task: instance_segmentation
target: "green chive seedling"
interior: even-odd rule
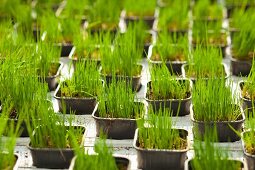
[[[164,31],[160,33],[156,44],[153,48],[153,50],[152,55],[150,59],[153,61],[162,61],[166,62],[173,61],[186,61],[188,56],[189,51],[188,46],[188,39],[187,35],[182,36],[177,38],[177,35],[173,36],[170,36],[167,31]]]
[[[148,120],[143,120],[145,119],[138,120],[137,125],[138,123],[138,141],[137,145],[142,148],[149,149],[155,149],[180,150],[185,149],[188,147],[188,143],[187,139],[183,138],[181,134],[178,129],[174,129],[173,127],[173,123],[169,114],[170,110],[166,109],[160,109],[159,111],[155,112],[150,107],[148,115]],[[144,124],[148,124],[149,127],[145,127]]]
[[[126,11],[126,15],[129,16],[137,16],[141,17],[144,16],[154,16],[154,13],[156,5],[156,0],[138,0],[140,1],[132,0],[126,0],[124,3],[124,7]]]
[[[165,65],[161,65],[163,66],[152,66],[150,67],[151,79],[151,87],[147,90],[147,94],[149,98],[149,99],[156,100],[176,99],[185,99],[189,97],[191,95],[190,82],[185,80],[177,79],[173,76],[172,77],[170,73]]]
[[[122,81],[115,82],[117,81],[113,81],[112,83],[107,86],[103,89],[98,97],[99,101],[99,107],[98,105],[99,115],[100,117],[109,118],[127,118],[134,119],[141,118],[143,115],[143,109],[144,111],[143,105],[139,104],[135,102],[136,97],[135,96],[135,92],[133,92],[129,85],[125,84],[127,83]]]
[[[231,160],[230,156],[227,151],[222,149],[213,142],[211,141],[215,141],[217,140],[217,136],[214,129],[206,129],[206,136],[204,142],[195,139],[194,144],[195,157],[189,162],[191,169],[210,169],[208,170],[221,169],[225,170],[232,169],[242,169],[241,167],[243,166],[241,161],[233,160]],[[209,133],[209,131],[214,131],[214,133],[212,132]]]
[[[185,71],[186,77],[191,77],[196,78],[200,77],[203,78],[207,78],[217,76],[215,77],[220,77],[227,76],[224,74],[226,74],[223,66],[221,62],[222,62],[222,55],[219,49],[212,47],[208,47],[204,48],[200,46],[198,46],[193,50],[191,55],[189,55],[188,61],[188,65],[186,66]]]
[[[61,88],[61,96],[66,97],[84,98],[93,97],[97,96],[102,86],[102,82],[100,79],[100,77],[96,63],[89,61],[84,62],[86,63],[77,63],[75,72],[73,74],[72,78],[70,79],[65,80],[61,85],[60,90]]]
[[[160,10],[159,20],[158,25],[158,29],[160,30],[164,28],[168,28],[166,29],[172,31],[184,30],[188,30],[189,26],[189,13],[190,1],[188,0],[184,0],[183,2],[182,0],[182,5],[177,1],[175,1],[171,2],[171,6],[168,8],[164,8]],[[170,10],[173,9],[175,10]]]
[[[224,79],[216,79],[212,78],[207,81],[201,80],[200,79],[197,81],[195,86],[192,92],[192,99],[194,114],[194,119],[200,121],[207,121],[205,122],[212,121],[234,121],[239,119],[242,113],[241,112],[240,108],[237,104],[236,98],[232,98],[232,93],[229,87],[226,86],[225,83]],[[203,103],[200,102],[203,101]]]

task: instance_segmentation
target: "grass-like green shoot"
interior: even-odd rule
[[[177,37],[177,35],[173,36],[170,36],[167,31],[162,31],[164,32],[159,33],[158,41],[157,42],[153,49],[152,55],[150,59],[154,61],[162,61],[166,62],[171,61],[186,61],[188,57],[189,50],[188,45],[188,39],[187,35],[184,35],[180,37]]]
[[[99,115],[100,117],[109,118],[127,118],[132,119],[141,118],[143,115],[144,110],[144,106],[141,104],[135,102],[136,96],[135,92],[132,91],[132,89],[126,82],[122,81],[117,81],[117,82],[113,80],[113,82],[107,86],[104,87],[98,97],[99,101],[99,107],[98,105]]]
[[[154,14],[155,9],[157,1],[155,0],[138,0],[140,1],[132,0],[126,0],[124,3],[124,7],[127,13],[127,16],[153,16]]]
[[[222,55],[220,49],[213,47],[205,47],[197,46],[194,50],[189,57],[188,62],[187,68],[185,68],[186,74],[187,77],[191,77],[195,78],[202,77],[200,78],[217,77],[224,77],[225,75],[225,71],[222,64],[221,65],[222,59]]]
[[[182,134],[178,130],[173,128],[173,123],[169,114],[170,110],[166,109],[160,109],[159,111],[155,112],[154,112],[152,108],[149,108],[148,115],[148,120],[143,120],[145,119],[138,120],[137,125],[138,123],[138,139],[137,143],[138,147],[144,148],[147,149],[158,149],[177,150],[181,150],[186,149],[188,144],[187,141]],[[146,124],[150,127],[144,127],[145,123]]]
[[[192,99],[194,114],[194,119],[200,121],[234,121],[239,119],[241,115],[241,111],[239,105],[236,104],[236,98],[233,98],[232,95],[231,89],[225,85],[225,83],[224,79],[218,79],[212,78],[207,81],[199,79],[196,83],[194,89],[193,87],[192,95]],[[202,103],[200,102],[203,101]]]
[[[232,169],[241,169],[242,165],[243,164],[239,161],[233,160],[232,161],[230,155],[227,150],[225,150],[216,145],[217,144],[211,141],[216,141],[217,137],[216,132],[215,128],[213,129],[206,129],[206,136],[203,142],[198,140],[194,140],[194,145],[195,157],[189,162],[192,169],[210,169],[208,170],[221,169],[225,170]]]
[[[189,13],[190,1],[188,0],[184,0],[183,2],[182,0],[182,5],[179,4],[181,3],[177,1],[173,1],[170,7],[171,8],[165,8],[160,10],[159,20],[158,25],[159,29],[166,28],[168,28],[168,30],[188,30],[189,26]],[[170,10],[173,9],[175,10]]]
[[[190,88],[190,82],[187,80],[179,80],[172,76],[165,65],[161,66],[152,66],[150,67],[151,79],[151,85],[152,86],[147,89],[147,95],[148,95],[150,99],[156,100],[171,99],[184,99],[190,96],[191,89]]]
[[[84,63],[77,63],[76,68],[71,78],[64,81],[61,85],[60,92],[61,90],[61,96],[66,97],[73,97],[80,98],[89,97],[93,97],[97,96],[99,92],[102,87],[102,82],[100,79],[99,71],[95,62],[87,61]]]

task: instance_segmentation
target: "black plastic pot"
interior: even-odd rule
[[[96,105],[96,97],[84,98],[63,97],[61,97],[61,90],[60,85],[59,85],[55,92],[54,97],[57,101],[59,106],[59,111],[62,112],[63,112],[64,108],[66,108],[66,114],[71,114],[69,113],[73,112],[77,115],[93,114],[92,113]]]
[[[204,140],[204,137],[206,129],[214,129],[214,127],[216,127],[217,139],[218,141],[216,142],[234,142],[240,140],[240,136],[234,131],[241,132],[242,130],[242,126],[244,122],[245,118],[245,116],[242,108],[240,107],[241,114],[238,120],[228,121],[212,121],[208,122],[195,120],[194,117],[193,109],[192,104],[190,109],[191,119],[193,123],[193,130],[194,138],[198,138],[202,140]],[[235,131],[232,130],[234,129]]]
[[[242,102],[242,106],[244,110],[250,108],[254,107],[255,105],[255,101],[252,102],[252,100],[248,99],[244,97],[243,97],[241,93],[244,85],[245,82],[246,84],[246,81],[242,81],[244,80],[240,81],[239,80],[238,86],[239,84],[240,95],[240,99],[241,99],[243,103]]]
[[[230,159],[227,161],[232,161],[236,162],[237,166],[239,164],[242,166],[240,167],[235,168],[237,169],[244,170],[248,170],[247,164],[246,161],[234,160],[235,159]],[[184,170],[193,170],[192,165],[192,163],[193,159],[189,159],[185,161],[185,166]],[[203,161],[201,158],[201,163]]]
[[[239,60],[235,58],[231,57],[231,66],[232,74],[236,76],[248,76],[250,72],[252,65],[252,61],[250,60]]]
[[[196,77],[187,77],[186,74],[187,70],[186,72],[188,66],[190,65],[187,64],[183,64],[181,70],[182,68],[182,75],[184,78],[191,79],[194,85],[196,83],[197,79]],[[222,63],[223,68],[225,72],[225,79],[224,77],[225,81],[230,75],[230,74],[225,63]],[[201,79],[208,80],[208,78],[207,78],[203,78]]]
[[[255,168],[255,155],[254,155],[247,153],[245,147],[245,143],[243,139],[242,140],[242,147],[244,155],[245,160],[246,159],[248,167],[249,167],[249,170],[254,170]],[[250,132],[251,131],[247,131],[242,133],[242,139],[243,137],[243,136],[247,135],[246,134]]]
[[[141,74],[143,69],[143,65],[139,65],[141,69],[141,71],[140,75],[131,77],[129,76],[116,75],[115,77],[116,81],[124,81],[129,85],[131,82],[132,90],[137,91],[139,91],[141,87],[141,79],[142,75]],[[106,81],[106,84],[109,85],[112,81],[113,80],[113,76],[112,75],[108,75],[102,74],[102,68],[100,71],[101,78]]]
[[[147,93],[146,94],[145,100],[148,102],[149,106],[151,105],[154,111],[158,111],[161,108],[169,108],[172,112],[172,116],[184,116],[190,113],[190,106],[192,97],[191,93],[190,96],[188,98],[184,99],[175,99],[159,100],[155,100],[149,99],[149,97]],[[188,79],[177,79],[182,82],[185,81],[189,81],[190,83],[190,90],[192,87],[192,82]],[[148,82],[147,84],[147,88],[151,89],[151,82]]]
[[[99,116],[99,113],[97,109],[98,108],[98,104],[97,104],[94,111],[93,112],[92,117],[94,118],[96,125],[96,136],[99,136],[101,131],[102,130],[105,135],[106,133],[107,137],[107,138],[116,139],[133,139],[135,131],[137,127],[136,120],[137,122],[137,119],[119,118],[104,118]],[[139,103],[137,104],[141,104],[145,105],[143,103]]]
[[[170,72],[176,74],[176,75],[180,75],[182,74],[181,69],[182,65],[188,63],[185,61],[166,61],[165,63],[167,67]],[[151,59],[153,52],[153,47],[155,46],[151,45],[149,48],[148,57],[149,63],[153,64],[154,65],[159,65],[159,66],[163,65],[163,62],[161,61],[155,61],[151,60]]]
[[[129,170],[130,168],[130,163],[129,159],[122,156],[114,156],[116,164],[119,170]],[[69,170],[73,170],[75,166],[75,162],[77,157],[76,156],[72,159],[71,164],[69,168]],[[97,156],[95,155],[90,155],[93,156]]]
[[[37,168],[62,169],[67,169],[70,165],[72,159],[75,155],[74,150],[73,148],[38,148],[32,147],[29,143],[28,149],[30,150],[32,157],[34,167],[35,165]],[[83,138],[82,145],[84,144],[85,134],[85,127],[84,130],[84,134]],[[84,128],[82,127],[76,126],[78,127],[76,128]]]
[[[183,150],[176,150],[156,149],[146,149],[138,147],[138,141],[139,129],[137,129],[135,133],[133,144],[133,147],[136,149],[137,153],[137,157],[138,167],[139,169],[154,170],[159,169],[161,170],[174,169],[176,170],[185,168],[184,167],[184,163],[186,159],[187,152],[189,149],[189,142],[187,148]],[[187,140],[188,133],[187,131],[182,129],[178,129],[183,138]]]
[[[57,73],[53,76],[49,76],[45,77],[45,81],[47,82],[49,90],[52,91],[56,89],[58,84],[58,78],[60,77],[60,73],[63,67],[63,64],[61,63],[55,63],[59,65],[58,68]]]

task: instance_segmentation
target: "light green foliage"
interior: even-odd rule
[[[198,78],[198,77],[202,78],[215,77],[222,77],[222,79],[225,75],[225,71],[222,64],[221,65],[222,59],[222,55],[219,49],[212,47],[205,47],[197,46],[191,53],[188,60],[188,64],[185,71],[186,71],[186,76]]]
[[[76,149],[76,157],[75,161],[74,170],[86,169],[97,170],[97,169],[104,170],[116,170],[118,169],[114,158],[112,155],[113,151],[107,146],[106,141],[104,138],[100,139],[96,141],[94,148],[96,153],[98,154],[94,155],[90,155],[86,153],[84,153],[84,151],[79,148]]]
[[[218,79],[212,78],[207,81],[199,79],[196,83],[194,88],[192,92],[192,100],[195,120],[202,121],[231,121],[238,120],[241,115],[241,111],[238,104],[234,104],[238,102],[236,102],[236,98],[232,98],[232,94],[230,88],[225,85],[225,83],[224,79]],[[203,101],[202,103],[200,102]]]
[[[185,134],[183,134],[179,131],[178,130],[173,128],[173,123],[169,114],[170,110],[166,109],[160,109],[159,111],[155,112],[154,112],[152,108],[149,108],[148,116],[148,120],[141,119],[137,121],[138,129],[138,146],[142,148],[149,149],[162,149],[175,150],[179,150],[186,149],[187,147],[187,139],[185,138]],[[145,123],[146,124],[150,127],[144,127]]]
[[[235,161],[231,160],[231,158],[227,150],[222,149],[213,142],[211,141],[215,141],[217,135],[216,134],[215,128],[213,129],[206,129],[206,137],[204,141],[195,140],[193,145],[194,147],[195,155],[194,159],[190,162],[192,169],[201,170],[203,169],[214,170],[218,169],[225,170],[231,169],[236,170],[240,169],[242,167],[242,163],[239,161]]]
[[[136,16],[149,16],[154,15],[154,11],[156,6],[156,0],[138,0],[140,1],[132,0],[125,0],[124,5],[124,7],[127,13],[127,15]]]
[[[181,6],[179,1],[173,1],[171,5],[167,8],[162,9],[160,10],[159,21],[158,26],[159,24],[159,29],[166,28],[170,29],[171,30],[188,30],[189,24],[189,18],[188,16],[190,4],[189,0],[183,0]],[[175,10],[172,10],[173,9]]]
[[[167,31],[164,31],[160,33],[158,37],[157,44],[153,47],[153,51],[152,55],[150,59],[156,61],[160,60],[163,61],[186,61],[188,56],[189,51],[188,46],[188,39],[187,35],[186,35],[179,37],[176,35],[173,36],[169,35]]]
[[[152,66],[150,67],[151,79],[151,89],[147,89],[147,95],[151,98],[158,100],[167,99],[184,99],[190,96],[190,82],[187,80],[179,80],[172,76],[165,65],[162,66]]]
[[[103,84],[102,83],[97,66],[95,62],[87,61],[83,63],[77,63],[76,68],[73,75],[71,79],[68,79],[61,83],[61,89],[60,87],[61,92],[61,96],[66,97],[75,97],[79,98],[88,97],[93,97],[97,96]]]
[[[130,86],[125,83],[127,82],[120,81],[116,82],[114,79],[113,81],[109,86],[105,86],[103,90],[101,92],[99,96],[99,108],[98,106],[100,118],[101,117],[118,118],[127,118],[134,119],[139,118],[143,116],[144,109],[144,105],[135,102],[136,97],[135,96],[135,92],[133,92]]]

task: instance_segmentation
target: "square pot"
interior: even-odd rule
[[[96,125],[96,136],[99,136],[101,131],[102,130],[105,135],[106,133],[107,137],[107,138],[116,139],[133,139],[135,131],[137,127],[136,120],[137,122],[137,119],[121,118],[107,118],[101,117],[99,116],[98,107],[99,103],[97,103],[97,104],[94,111],[93,110],[92,117],[94,118]],[[139,104],[144,105],[143,103],[139,102],[136,103]]]
[[[234,131],[240,132],[242,131],[242,127],[245,120],[245,116],[242,107],[239,106],[241,113],[241,115],[238,120],[228,121],[208,121],[208,122],[196,120],[195,120],[194,116],[193,107],[191,104],[190,109],[191,119],[193,123],[193,130],[194,138],[198,138],[202,140],[203,140],[205,133],[206,129],[212,129],[216,126],[217,135],[218,141],[216,142],[234,142],[240,140],[240,136]],[[232,130],[234,129],[235,131]]]
[[[180,75],[182,74],[181,69],[182,65],[186,64],[188,62],[186,61],[165,61],[164,63],[165,63],[167,67],[170,72],[176,74],[176,75]],[[152,54],[153,56],[153,51],[154,45],[150,45],[148,53],[148,59],[149,63],[153,64],[154,65],[163,65],[163,62],[164,61],[155,61],[151,60]]]
[[[132,83],[132,90],[137,91],[139,91],[141,87],[141,80],[142,74],[141,74],[143,70],[143,65],[139,65],[138,63],[138,67],[139,66],[141,71],[140,74],[141,75],[135,76],[131,76],[133,77],[128,76],[118,75],[115,76],[116,81],[124,81],[128,84]],[[102,69],[101,67],[100,72],[101,78],[106,81],[107,86],[108,85],[112,82],[113,78],[113,76],[111,75],[107,75],[102,73]]]
[[[133,147],[136,149],[137,153],[138,168],[140,169],[144,169],[148,170],[157,169],[163,170],[170,169],[183,169],[184,167],[184,163],[186,159],[187,152],[189,149],[189,141],[187,148],[182,150],[177,150],[157,149],[146,149],[138,147],[138,141],[139,129],[136,129],[136,130],[133,143]],[[183,139],[184,137],[187,141],[188,132],[186,130],[180,129],[176,129],[180,131],[180,133],[184,134]]]
[[[66,108],[66,113],[69,114],[72,112],[70,111],[74,111],[76,115],[79,115],[92,114],[93,111],[96,105],[96,97],[83,98],[67,97],[62,97],[61,94],[61,90],[60,85],[59,85],[55,92],[54,97],[57,101],[59,106],[59,111],[62,112],[63,112],[63,109]],[[65,108],[64,106],[65,104]]]
[[[173,110],[173,115],[171,116],[184,116],[190,113],[190,106],[192,97],[191,93],[190,96],[188,98],[182,99],[167,99],[155,100],[149,99],[149,97],[147,93],[146,94],[145,100],[149,103],[147,104],[152,105],[153,110],[156,111],[160,110],[162,107],[170,109],[172,112]],[[180,81],[189,81],[190,83],[190,89],[192,89],[192,81],[188,80],[190,79],[185,79],[181,78],[177,80]],[[147,88],[150,88],[152,83],[151,81],[147,83]],[[179,108],[179,112],[178,114],[178,110]]]
[[[30,143],[28,147],[29,151],[30,150],[32,157],[34,167],[35,166],[38,168],[42,168],[65,169],[69,167],[72,159],[75,155],[74,150],[73,148],[40,148],[32,147]],[[74,126],[77,128],[84,128],[84,132],[83,139],[81,144],[81,148],[83,148],[85,137],[85,133],[86,131],[84,127],[80,126]],[[36,129],[35,132],[36,134]]]
[[[250,72],[252,65],[252,60],[239,60],[235,58],[232,57],[230,58],[231,62],[231,70],[233,75],[238,76],[248,76]]]

